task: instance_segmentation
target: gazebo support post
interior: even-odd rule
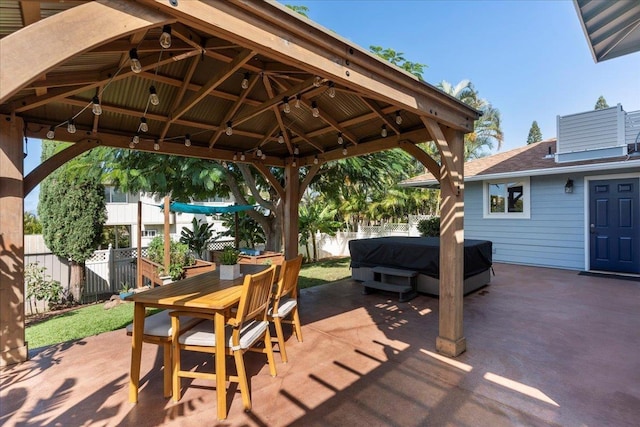
[[[301,198],[300,193],[300,185],[298,169],[288,162],[285,167],[285,182],[284,215],[284,232],[285,254],[285,259],[292,259],[298,255],[299,213],[299,203]]]
[[[447,129],[441,135],[446,143],[442,145],[443,140],[436,137],[442,158],[440,189],[441,193],[440,241],[439,330],[439,335],[436,340],[436,348],[439,353],[453,358],[466,350],[466,340],[463,333],[464,229],[464,196],[463,175],[464,153],[464,137],[463,133]]]
[[[164,256],[163,258],[165,271],[165,275],[169,275],[170,263],[170,246],[171,242],[170,233],[170,197],[165,195],[164,202]]]
[[[28,360],[28,349],[25,340],[25,308],[23,215],[24,204],[23,195],[23,162],[22,135],[23,123],[22,118],[0,115],[0,204],[3,208],[0,212],[0,367]]]

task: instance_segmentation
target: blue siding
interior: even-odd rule
[[[483,219],[483,182],[469,182],[465,184],[465,238],[489,240],[493,242],[493,261],[500,262],[552,267],[580,270],[584,268],[584,187],[584,181],[582,176],[571,175],[574,182],[574,192],[569,194],[563,192],[567,176],[549,176],[531,177],[530,183],[531,199],[531,211],[530,219]]]

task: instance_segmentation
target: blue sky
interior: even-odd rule
[[[593,60],[572,1],[567,0],[503,1],[399,1],[330,0],[300,1],[287,0],[281,3],[308,6],[310,18],[330,30],[364,48],[376,45],[402,52],[407,60],[429,65],[423,75],[426,81],[434,85],[445,79],[453,84],[469,78],[482,96],[500,110],[505,140],[501,152],[524,145],[533,120],[538,122],[544,138],[556,137],[556,116],[592,110],[599,96],[603,95],[611,107],[620,103],[626,111],[640,111],[640,52],[596,64]],[[38,165],[40,157],[39,141],[29,140],[29,155],[25,161],[25,174]],[[25,199],[25,210],[35,212],[37,205],[37,189]]]

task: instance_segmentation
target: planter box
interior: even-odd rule
[[[253,264],[262,265],[266,264],[271,265],[281,265],[284,260],[284,256],[282,253],[269,251],[262,251],[257,255],[249,255],[241,254],[239,258],[239,263],[244,264]]]
[[[143,277],[143,283],[145,277],[151,281],[151,286],[153,287],[165,284],[164,279],[163,281],[164,276],[159,276],[158,271],[162,266],[154,262],[147,258],[141,258],[141,273]],[[184,272],[185,278],[192,277],[207,272],[215,270],[216,266],[215,264],[204,260],[197,259],[196,264],[184,268]]]
[[[220,280],[232,280],[237,278],[241,276],[240,269],[240,264],[235,264],[233,265],[220,265],[219,269],[220,275]]]

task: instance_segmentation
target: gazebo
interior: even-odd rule
[[[0,366],[26,360],[23,213],[24,197],[47,175],[72,158],[99,145],[111,147],[247,164],[263,174],[284,202],[285,256],[298,254],[298,204],[306,187],[326,162],[396,148],[403,149],[415,157],[441,182],[441,260],[453,260],[441,270],[439,333],[435,347],[445,355],[456,356],[467,348],[463,332],[463,135],[472,131],[478,112],[411,75],[277,3],[269,1],[234,0],[206,1],[154,0],[123,1],[103,0],[54,2],[2,1],[0,36],[0,240]],[[73,143],[68,148],[47,160],[25,177],[23,171],[23,141],[27,138],[47,138]],[[442,160],[438,163],[416,144],[435,140]],[[271,168],[284,170],[284,184],[277,180]]]

